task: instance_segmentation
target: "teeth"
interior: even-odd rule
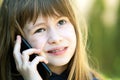
[[[49,52],[53,53],[58,52],[64,50],[64,48],[60,48],[62,49],[58,49],[50,51]]]

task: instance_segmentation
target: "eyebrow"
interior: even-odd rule
[[[42,22],[38,22],[38,23],[33,25],[33,27],[36,27],[40,25],[45,25],[45,23],[44,22],[40,23]]]
[[[44,20],[40,21],[36,22],[38,23],[33,24],[32,28],[33,27],[35,27],[39,25],[45,25],[45,24]],[[62,18],[68,18],[65,16],[55,16],[54,19],[57,20],[61,19]],[[48,19],[50,18],[49,16]]]

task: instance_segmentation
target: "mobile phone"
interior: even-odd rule
[[[43,80],[48,80],[49,78],[52,74],[52,72],[44,62],[40,62],[37,66],[37,69],[39,73]],[[22,38],[21,49],[20,51],[22,52],[22,51],[33,47],[22,37],[21,40]],[[37,56],[39,56],[37,54],[33,54],[31,55],[30,56],[30,61],[31,61]]]

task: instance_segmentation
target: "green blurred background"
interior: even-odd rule
[[[94,59],[95,63],[95,64],[99,65],[99,70],[103,76],[107,77],[106,80],[120,80],[120,46],[120,12],[120,0],[76,0],[78,4],[78,5],[83,13],[87,21],[89,30],[89,36],[88,45],[90,52],[90,56]],[[3,0],[0,0],[0,4],[2,1]]]
[[[88,47],[90,51],[89,53],[92,58],[94,59],[95,63],[94,65],[99,65],[99,70],[103,75],[103,76],[107,77],[106,80],[120,80],[120,29],[120,0],[83,0],[78,0],[78,5],[81,9],[81,10],[85,16],[87,21],[89,30]]]

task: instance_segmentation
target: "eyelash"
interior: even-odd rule
[[[63,25],[67,22],[66,20],[62,19],[58,21],[58,26]]]
[[[36,30],[35,33],[41,33],[47,30],[44,28],[40,28]]]

